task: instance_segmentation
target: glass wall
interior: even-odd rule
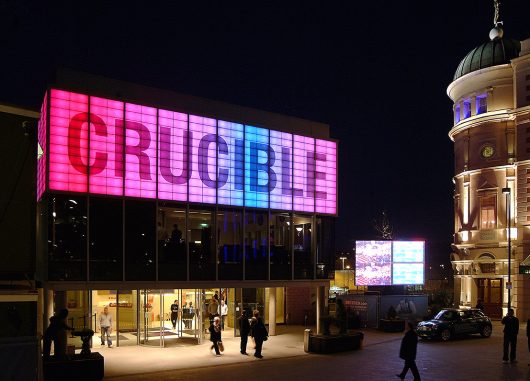
[[[291,217],[289,213],[272,213],[270,223],[270,265],[271,279],[278,280],[283,280],[292,279],[292,265],[291,256],[292,252]]]
[[[294,279],[312,279],[314,271],[314,264],[312,252],[312,220],[311,216],[293,215],[294,237]]]
[[[335,219],[332,217],[317,217],[316,220],[317,227],[316,246],[316,260],[317,266],[316,279],[327,279],[332,278],[335,265]]]
[[[245,280],[268,280],[268,213],[264,211],[252,210],[247,209],[245,213]]]
[[[190,269],[190,280],[212,280],[216,279],[216,259],[213,232],[214,234],[214,213],[210,210],[194,210],[189,211],[188,228],[186,237],[189,247]]]
[[[82,197],[58,196],[51,197],[49,205],[48,222],[48,254],[49,280],[86,280],[86,257],[87,247],[86,243],[87,231],[86,198]]]
[[[188,264],[186,242],[186,235],[182,233],[186,231],[186,207],[172,206],[166,203],[160,203],[158,211],[157,232],[158,255],[159,265],[159,280],[187,280],[187,268]]]
[[[219,279],[225,280],[229,279],[233,280],[238,279],[243,279],[243,234],[242,211],[238,210],[220,210],[217,215],[217,246],[219,269]]]
[[[154,202],[145,201],[125,200],[125,280],[156,280],[155,229],[156,224],[155,211],[156,211]]]
[[[90,248],[89,254],[90,270],[90,281],[123,280],[123,215],[122,200],[109,198],[90,198],[89,226]]]

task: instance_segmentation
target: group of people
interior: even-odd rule
[[[261,359],[263,358],[262,353],[263,342],[267,340],[268,336],[268,332],[258,310],[254,310],[252,318],[248,317],[247,310],[243,309],[239,318],[240,344],[240,353],[243,355],[248,355],[247,351],[248,339],[249,335],[254,340],[255,346],[255,350],[254,357]],[[215,316],[209,329],[210,335],[210,340],[212,343],[210,350],[215,350],[216,356],[220,356],[223,349],[222,342],[221,326],[222,320],[219,316]]]
[[[185,329],[192,329],[192,321],[195,314],[195,310],[192,302],[190,301],[189,303],[185,302],[182,308],[182,314],[181,318]],[[180,309],[178,300],[174,300],[173,304],[171,304],[170,309],[170,318],[172,325],[174,331],[176,328],[179,315]]]

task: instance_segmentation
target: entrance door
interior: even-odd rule
[[[164,347],[164,312],[163,297],[160,292],[160,290],[140,290],[139,297],[140,312],[141,312],[139,328],[140,344],[143,345]]]
[[[484,313],[491,318],[502,318],[502,279],[491,279],[485,278],[483,279],[478,279],[478,298],[483,299],[484,309]]]

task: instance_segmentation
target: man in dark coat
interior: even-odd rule
[[[259,311],[254,309],[253,313],[255,320],[253,319],[254,324],[251,327],[253,337],[256,345],[255,352],[254,356],[261,359],[263,357],[261,353],[262,349],[263,343],[268,337],[268,333],[262,319],[259,315]]]
[[[417,367],[415,362],[417,350],[417,334],[415,333],[413,324],[407,321],[406,328],[406,332],[402,340],[399,354],[400,358],[405,360],[404,368],[401,373],[396,375],[401,379],[404,379],[409,369],[410,369],[414,377],[414,381],[420,381],[420,375]]]
[[[504,326],[503,356],[503,362],[508,364],[508,350],[510,347],[510,362],[516,362],[516,355],[517,337],[519,329],[519,322],[518,318],[514,316],[514,310],[510,308],[507,315],[503,318],[501,322]]]
[[[214,317],[212,325],[209,327],[210,337],[210,341],[212,342],[212,346],[209,348],[215,350],[216,356],[220,356],[221,354],[220,353],[219,344],[222,340],[221,333],[220,319],[218,316]]]
[[[239,324],[240,336],[241,340],[240,353],[244,355],[248,355],[246,351],[247,344],[248,340],[248,336],[250,332],[250,323],[247,315],[246,310],[242,309],[240,318],[239,319]]]

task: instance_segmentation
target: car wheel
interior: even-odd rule
[[[484,325],[482,328],[480,333],[482,337],[483,337],[487,338],[491,336],[492,332],[492,327],[488,325]]]
[[[444,329],[441,333],[441,338],[443,341],[447,341],[451,339],[452,334],[450,330],[451,329]]]

